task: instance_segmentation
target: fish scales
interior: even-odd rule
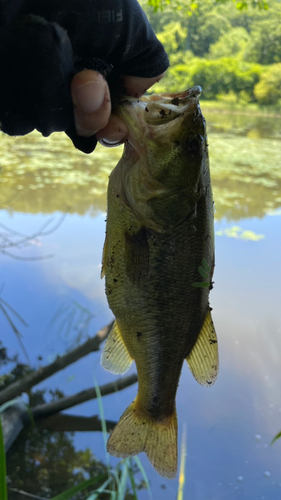
[[[198,105],[198,92],[197,88],[178,94],[153,96],[151,103],[131,101],[120,107],[120,115],[132,130],[122,158],[112,173],[109,180],[107,225],[103,259],[103,273],[106,277],[106,291],[109,305],[117,319],[103,351],[102,364],[115,373],[124,373],[135,359],[139,383],[138,394],[135,400],[124,413],[109,439],[108,451],[123,458],[145,450],[152,464],[163,476],[174,477],[177,469],[177,423],[175,399],[183,363],[186,358],[192,372],[200,383],[211,385],[216,378],[218,367],[217,340],[210,315],[209,298],[214,262],[213,203],[204,118]],[[170,104],[178,96],[178,106]],[[145,120],[150,112],[149,123]]]

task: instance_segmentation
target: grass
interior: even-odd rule
[[[272,445],[278,440],[281,438],[281,432],[280,432],[272,439],[271,444]]]
[[[0,499],[3,500],[7,500],[7,495],[6,476],[6,457],[5,452],[3,435],[1,417],[0,419]]]
[[[147,490],[150,500],[154,500],[146,473],[138,456],[121,460],[113,470],[110,467],[109,456],[106,450],[107,432],[102,399],[97,381],[95,380],[95,387],[97,392],[100,416],[102,423],[102,427],[105,446],[105,450],[107,467],[107,473],[98,476],[84,481],[55,496],[50,500],[71,500],[74,496],[99,482],[99,487],[92,491],[86,500],[98,500],[101,494],[108,493],[110,500],[124,500],[129,489],[135,500],[138,500],[137,489],[138,487],[135,478],[136,472],[140,472]],[[1,418],[0,419],[0,500],[8,500],[6,478],[7,474],[6,467],[6,460],[3,436]],[[184,428],[182,437],[180,466],[179,483],[177,496],[177,500],[183,500],[184,496],[185,470],[186,448],[186,429]],[[0,408],[0,414],[9,407],[18,402],[18,398],[3,404]],[[100,486],[101,480],[103,482]]]
[[[107,467],[107,473],[98,476],[84,481],[55,496],[50,500],[70,500],[79,493],[99,482],[99,487],[93,490],[86,500],[98,500],[101,494],[108,493],[110,500],[124,500],[128,491],[131,490],[133,495],[134,500],[138,500],[137,489],[138,487],[135,479],[136,469],[142,474],[143,481],[146,486],[150,500],[153,500],[152,494],[147,476],[139,458],[135,457],[125,459],[119,462],[113,471],[110,467],[109,456],[106,450],[107,432],[102,399],[98,383],[95,380],[95,386],[97,393],[99,408],[105,446],[105,451]],[[6,467],[6,458],[1,419],[0,417],[0,500],[8,500],[8,493],[6,481],[7,472]],[[18,398],[7,402],[0,407],[0,415],[8,408],[18,403]],[[32,415],[29,406],[28,408],[30,415]],[[33,424],[33,419],[30,420]]]
[[[177,496],[177,500],[183,500],[184,496],[185,473],[186,452],[186,427],[184,424],[183,435],[182,433],[181,452],[180,464],[179,483]]]

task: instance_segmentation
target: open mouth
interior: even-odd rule
[[[119,103],[118,115],[123,119],[127,126],[129,131],[128,141],[133,147],[139,156],[145,154],[150,143],[149,149],[156,146],[161,148],[169,144],[172,146],[183,135],[188,123],[188,128],[195,129],[202,121],[202,116],[199,105],[199,98],[202,91],[201,87],[197,86],[183,92],[155,94],[144,96],[140,99],[127,97]]]
[[[147,124],[156,126],[168,123],[174,120],[188,112],[193,112],[195,107],[197,107],[202,90],[200,86],[196,86],[183,92],[175,93],[152,94],[151,96],[145,96],[141,99],[142,103],[147,105],[144,108],[145,114],[145,121]]]

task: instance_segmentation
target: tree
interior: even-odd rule
[[[265,19],[256,23],[253,27],[249,42],[245,48],[244,59],[248,61],[255,62],[265,65],[281,62],[281,32],[280,17],[278,16],[273,19]]]
[[[9,448],[7,454],[7,464],[10,492],[10,500],[19,500],[18,490],[24,490],[31,494],[49,498],[89,478],[94,478],[107,471],[106,467],[95,459],[90,450],[80,451],[75,450],[72,437],[72,431],[99,431],[103,430],[102,423],[97,416],[86,417],[64,414],[62,411],[94,398],[115,392],[137,381],[137,374],[120,378],[113,383],[106,384],[97,388],[92,387],[67,397],[58,389],[48,390],[51,401],[46,402],[46,390],[34,390],[34,386],[69,365],[94,351],[98,351],[100,345],[106,338],[113,324],[111,324],[99,331],[96,335],[67,353],[59,357],[52,363],[35,370],[26,365],[18,363],[17,357],[9,359],[6,349],[0,344],[0,359],[2,366],[13,363],[10,371],[0,377],[0,404],[7,402],[25,392],[29,394],[30,407],[27,412],[22,402],[21,407],[13,405],[4,411],[1,417],[5,447]],[[116,422],[105,420],[104,424],[108,431],[112,430]],[[75,500],[82,500],[87,493],[86,489],[82,496],[77,493]],[[112,497],[107,494],[103,494],[98,497],[105,500]],[[32,414],[35,426],[31,427],[30,413]],[[131,495],[127,493],[126,499],[132,499]],[[115,483],[114,475],[109,479]]]
[[[249,35],[245,28],[241,27],[237,27],[231,29],[220,37],[217,42],[211,45],[209,50],[210,58],[215,59],[223,57],[232,57],[240,54],[244,50],[246,45],[249,40]]]
[[[219,40],[219,38],[231,28],[230,22],[223,16],[214,12],[209,12],[203,9],[198,12],[198,15],[191,16],[188,20],[188,35],[187,48],[192,51],[195,56],[202,57],[209,52],[210,46]]]
[[[235,5],[238,10],[242,10],[246,9],[250,6],[257,7],[260,9],[268,9],[268,4],[266,0],[234,0]],[[168,4],[169,6],[171,2],[174,5],[174,8],[178,8],[182,6],[183,1],[177,0],[172,1],[170,0],[147,0],[148,5],[152,6],[155,11],[164,9]],[[202,0],[195,1],[191,0],[188,2],[188,6],[191,10],[196,8],[202,4]],[[217,0],[218,3],[224,3],[228,0]]]
[[[281,63],[278,63],[271,66],[266,72],[262,74],[259,82],[255,85],[254,90],[254,94],[258,101],[262,104],[269,104],[273,105],[277,103],[281,98]]]
[[[170,55],[179,51],[186,50],[187,38],[187,28],[182,27],[181,23],[176,21],[172,21],[164,26],[163,31],[158,34],[158,38],[163,45],[164,45],[166,50]]]
[[[31,494],[49,498],[58,494],[90,477],[95,477],[106,471],[106,466],[97,461],[89,449],[82,451],[77,451],[74,446],[72,433],[60,432],[53,432],[46,430],[41,431],[36,429],[25,429],[9,451],[7,455],[7,475],[9,479],[9,488],[14,489],[23,490]],[[9,493],[9,500],[19,500],[19,495],[11,490]],[[76,498],[79,500],[85,498],[85,492],[82,494],[78,494]]]

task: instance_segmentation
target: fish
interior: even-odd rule
[[[175,399],[183,364],[186,360],[193,375],[200,384],[210,386],[215,382],[218,372],[218,345],[209,302],[209,293],[213,286],[214,256],[214,207],[209,166],[206,124],[199,105],[201,87],[194,87],[183,92],[155,94],[138,99],[128,98],[119,104],[117,113],[128,127],[129,133],[121,159],[110,175],[108,184],[106,236],[103,250],[102,267],[108,303],[115,317],[115,322],[104,347],[101,358],[101,365],[114,374],[124,374],[135,360],[138,376],[138,392],[136,398],[125,411],[108,439],[107,449],[110,454],[124,458],[144,452],[155,469],[164,477],[173,478],[177,472],[177,419]]]

